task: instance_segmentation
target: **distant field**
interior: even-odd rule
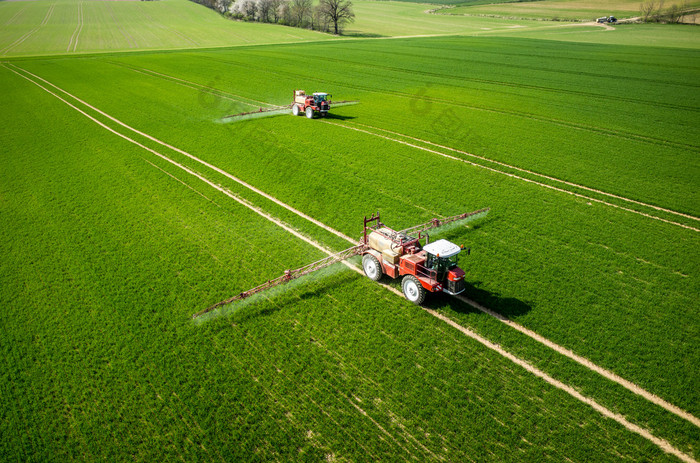
[[[186,0],[126,1],[32,0],[0,3],[0,57],[17,55],[56,54],[125,50],[217,47],[261,43],[273,43],[328,39],[332,37],[312,31],[271,25],[229,21],[207,8]]]
[[[187,0],[163,0],[150,2],[132,1],[114,2],[66,0],[31,0],[0,3],[0,57],[92,53],[118,51],[160,50],[254,45],[258,44],[333,40],[333,35],[275,25],[226,20],[213,11]],[[638,28],[620,28],[613,34],[600,34],[604,31],[599,27],[561,30],[561,23],[461,15],[460,9],[450,9],[438,14],[427,13],[435,6],[417,3],[356,0],[354,6],[357,20],[346,27],[345,35],[350,38],[437,35],[491,35],[541,37],[554,40],[673,46],[700,47],[695,30],[671,30],[667,28],[648,29]],[[537,10],[537,14],[550,14],[551,9]],[[551,8],[567,8],[556,2]],[[548,4],[545,0],[533,3]]]
[[[461,3],[456,8],[452,8],[439,12],[443,14],[456,14],[489,15],[498,16],[507,18],[575,20],[587,21],[594,20],[599,17],[612,15],[621,18],[634,17],[639,15],[641,2],[637,0],[616,0],[612,2],[605,0],[592,0],[588,1],[570,0],[542,0],[529,2],[491,2],[487,4],[477,3]],[[690,7],[699,7],[700,3],[696,0],[689,2],[678,0],[664,2],[665,7],[675,4],[684,4]]]

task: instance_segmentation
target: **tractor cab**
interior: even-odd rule
[[[426,259],[423,266],[436,272],[436,280],[444,284],[444,291],[452,295],[461,293],[464,289],[464,282],[463,278],[466,273],[458,267],[458,256],[462,248],[451,242],[444,239],[441,239],[425,245],[422,250],[426,253]]]
[[[330,100],[331,96],[330,94],[324,93],[313,93],[313,97],[315,105],[320,105],[320,103],[325,102]]]

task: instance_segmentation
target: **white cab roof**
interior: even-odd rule
[[[457,254],[462,250],[459,246],[444,239],[441,239],[434,242],[432,242],[424,246],[423,249],[427,252],[434,255],[447,258]]]

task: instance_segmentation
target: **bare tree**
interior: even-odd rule
[[[216,0],[214,4],[214,8],[220,13],[224,13],[228,11],[229,7],[231,6],[232,0]]]
[[[263,22],[270,22],[270,12],[274,9],[273,0],[257,0],[257,15],[258,21]]]
[[[292,17],[290,5],[288,0],[282,0],[278,8],[278,13],[281,23],[288,25],[292,25]]]
[[[349,0],[320,0],[319,7],[322,16],[326,17],[334,26],[334,34],[339,35],[343,27],[346,23],[354,21],[355,15],[352,9],[352,2]]]
[[[290,10],[292,21],[292,25],[299,27],[305,27],[311,17],[312,9],[312,0],[291,0],[290,6]]]
[[[271,0],[271,8],[272,20],[276,23],[278,23],[280,19],[281,15],[280,14],[281,9],[281,5],[287,1],[283,0]]]
[[[329,32],[330,26],[330,20],[323,12],[321,5],[317,5],[313,8],[312,21],[311,28],[323,32]]]
[[[656,22],[660,21],[661,17],[661,12],[663,8],[664,0],[645,0],[640,6],[640,15],[643,22]]]
[[[240,3],[239,10],[247,20],[254,20],[257,12],[257,5],[255,1],[251,0],[245,0]]]

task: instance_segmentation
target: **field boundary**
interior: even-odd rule
[[[604,416],[614,420],[629,430],[643,437],[656,445],[665,452],[673,455],[686,462],[695,462],[693,458],[672,446],[668,441],[657,437],[647,430],[630,422],[624,417],[611,411],[594,400],[584,396],[571,387],[545,373],[524,360],[508,352],[498,345],[488,340],[444,315],[428,309],[422,308],[426,312],[447,323],[459,331],[499,354],[555,387],[567,393],[574,398],[588,405]],[[330,256],[333,252],[314,240],[307,237],[243,198],[239,197],[228,190],[214,183],[202,175],[108,126],[42,85],[14,69],[15,68],[36,78],[46,82],[65,94],[70,95],[69,93],[30,72],[16,66],[3,64],[4,67],[50,94],[78,112],[112,133],[172,164],[209,185],[287,231]],[[90,108],[97,111],[116,122],[117,120],[77,98],[73,97]],[[344,264],[360,274],[362,270],[345,261]],[[152,137],[134,129],[129,129],[149,139],[156,140]],[[159,141],[164,146],[168,147],[178,152],[185,152]],[[387,285],[381,285],[400,295],[399,291]],[[563,348],[549,341],[552,345]],[[601,368],[602,372],[608,372]]]

